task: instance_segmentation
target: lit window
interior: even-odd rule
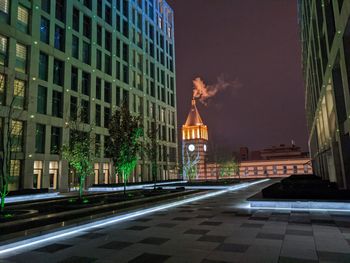
[[[25,88],[25,83],[24,81],[15,79],[14,82],[14,99],[13,106],[14,108],[23,109],[24,107]]]
[[[28,23],[28,19],[29,15],[28,14],[28,10],[25,8],[21,6],[18,6],[18,12],[17,17],[18,21],[22,22],[22,23],[27,25]]]
[[[168,38],[171,38],[171,28],[169,25],[167,29]]]
[[[5,12],[3,13],[8,13],[9,9],[9,0],[0,0],[0,11]]]
[[[104,180],[107,185],[109,182],[109,165],[108,163],[104,163],[103,166],[103,168]]]
[[[11,160],[10,165],[10,174],[12,178],[11,182],[9,184],[9,190],[11,191],[18,190],[19,188],[19,179],[18,181],[21,171],[21,161],[19,160]]]
[[[19,176],[20,174],[20,160],[11,160],[10,169],[11,176]]]
[[[1,74],[0,75],[0,105],[3,105],[5,102],[5,84],[6,78],[5,80],[5,75]],[[1,132],[1,128],[0,130]]]
[[[161,110],[161,121],[164,122],[165,120],[165,116],[164,118],[165,114],[165,110],[163,107]]]
[[[26,46],[22,45],[17,43],[16,46],[16,62],[15,69],[18,71],[25,73],[26,69],[26,64],[27,50]]]
[[[17,78],[14,82],[14,95],[17,96],[24,96],[25,90],[25,82],[20,80],[17,80]]]
[[[16,152],[21,152],[22,150],[22,142],[23,126],[23,122],[15,120],[12,120],[11,123],[11,151]]]
[[[3,36],[0,35],[0,52],[2,53],[6,53],[7,51],[7,38]]]
[[[43,165],[43,162],[41,161],[34,161],[33,178],[33,188],[36,189],[40,189],[42,184]]]
[[[0,65],[5,65],[7,54],[7,38],[3,36],[0,35]]]
[[[159,15],[158,17],[158,25],[161,30],[162,28],[162,19]]]
[[[25,46],[17,43],[16,46],[16,57],[19,58],[23,59],[25,60],[27,55],[27,51]]]
[[[59,166],[57,161],[53,161],[49,163],[49,167],[50,183],[50,188],[53,189],[57,189],[57,182],[59,171]]]

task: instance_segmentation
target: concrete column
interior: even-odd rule
[[[50,169],[49,164],[50,166],[50,161],[48,160],[42,160],[43,162],[43,166],[42,183],[42,188],[49,188],[50,186],[50,175],[49,171]]]
[[[30,119],[29,118],[27,123],[24,122],[24,127],[23,138],[25,138],[24,143],[24,160],[22,163],[24,167],[23,168],[23,173],[22,188],[29,188],[29,189],[33,188],[33,175],[34,161],[33,156],[35,152],[35,127],[35,123]],[[30,138],[34,138],[34,139],[28,139]]]
[[[59,162],[59,173],[58,177],[59,177],[58,181],[59,185],[58,188],[60,192],[64,193],[69,191],[69,176],[68,165],[67,161],[63,160]]]
[[[115,168],[112,162],[110,164],[110,171],[112,179],[112,183],[116,183],[117,182]]]
[[[104,164],[100,162],[99,165],[99,179],[98,183],[99,183],[103,184],[104,182],[103,166],[103,165]]]

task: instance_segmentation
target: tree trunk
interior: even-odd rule
[[[156,189],[156,184],[157,180],[156,176],[157,178],[157,167],[158,169],[157,165],[153,164],[152,171],[153,178],[154,190]]]
[[[125,173],[123,170],[123,174],[124,186],[124,197],[126,197],[126,178]]]
[[[83,194],[83,190],[85,179],[84,177],[80,177],[80,181],[79,192],[79,199],[82,199]]]
[[[1,213],[4,212],[5,204],[5,197],[7,197],[3,194],[1,194],[1,210],[0,211]]]

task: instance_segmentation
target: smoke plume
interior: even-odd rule
[[[198,100],[205,105],[209,104],[208,103],[208,99],[212,98],[213,97],[219,92],[229,89],[232,91],[234,91],[239,88],[243,86],[242,85],[238,79],[237,79],[233,81],[225,81],[224,76],[222,75],[217,78],[217,82],[213,84],[209,85],[205,84],[203,80],[199,77],[195,78],[193,81],[193,98]]]

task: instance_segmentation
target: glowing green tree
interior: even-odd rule
[[[79,179],[79,197],[81,200],[83,193],[84,186],[87,177],[94,174],[94,152],[91,146],[91,141],[90,134],[77,131],[73,130],[70,135],[70,141],[69,145],[63,145],[61,149],[62,157],[67,160],[69,164],[74,170],[76,175]]]
[[[141,138],[143,134],[142,120],[140,116],[132,116],[128,108],[127,104],[124,103],[122,106],[120,111],[115,111],[112,116],[110,120],[109,127],[109,141],[107,145],[107,150],[108,154],[112,159],[117,173],[122,176],[124,184],[124,195],[126,195],[126,187],[127,181],[130,175],[136,166],[141,147]]]
[[[234,159],[233,159],[229,161],[221,162],[219,165],[220,169],[219,171],[220,177],[230,177],[228,176],[233,175],[237,174],[238,170],[239,170],[239,166],[238,162]]]

